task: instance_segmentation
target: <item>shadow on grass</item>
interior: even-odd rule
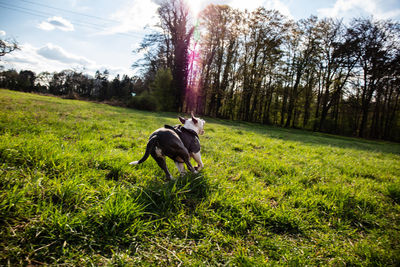
[[[303,233],[302,228],[301,221],[288,210],[284,209],[266,208],[256,203],[240,205],[237,204],[228,200],[215,201],[211,206],[211,208],[218,219],[218,225],[227,232],[234,235],[240,235],[245,236],[255,228],[260,227],[276,234],[286,234],[299,235]]]
[[[128,251],[134,254],[138,245],[147,237],[155,235],[167,225],[169,220],[182,213],[182,211],[192,212],[209,194],[209,185],[207,179],[201,174],[189,174],[176,180],[165,182],[161,181],[151,182],[148,186],[131,188],[121,187],[116,187],[102,199],[86,208],[78,208],[66,210],[58,203],[51,204],[48,211],[42,215],[43,219],[28,225],[23,234],[23,238],[27,241],[22,246],[28,263],[32,262],[51,263],[63,263],[68,262],[70,256],[79,251],[87,251],[110,258],[117,249]],[[18,256],[10,256],[13,263],[19,262]]]
[[[190,210],[195,209],[197,205],[207,197],[210,191],[209,185],[207,180],[204,176],[204,174],[189,174],[167,182],[159,181],[153,182],[141,189],[140,195],[138,199],[138,202],[144,205],[146,211],[157,216],[157,217],[162,218],[171,216],[183,209]]]
[[[254,123],[240,122],[233,122],[221,120],[210,119],[209,122],[214,123],[236,129],[238,133],[243,134],[243,132],[255,133],[258,134],[265,135],[270,138],[276,139],[287,140],[304,143],[310,145],[334,146],[335,147],[369,151],[396,154],[400,155],[400,144],[386,141],[377,140],[373,140],[329,134],[304,130],[264,125]]]

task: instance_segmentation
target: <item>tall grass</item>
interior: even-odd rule
[[[177,114],[142,112],[99,104],[0,90],[0,265],[50,264],[85,265],[225,265],[244,266],[299,265],[400,265],[400,144],[342,137],[245,123],[206,119],[206,134],[200,137],[205,168],[198,175],[190,174],[180,177],[173,163],[168,160],[168,165],[176,179],[172,181],[165,181],[163,172],[151,158],[140,166],[131,167],[128,163],[142,157],[149,133],[166,124],[178,124]]]

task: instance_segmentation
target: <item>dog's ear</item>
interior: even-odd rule
[[[198,121],[194,116],[192,111],[191,114],[192,120],[196,125],[198,122]]]
[[[181,123],[184,124],[185,124],[186,119],[182,117],[178,116],[180,117],[178,117]]]

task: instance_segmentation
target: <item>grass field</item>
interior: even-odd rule
[[[165,124],[178,124],[177,114],[143,112],[100,104],[0,90],[0,265],[33,264],[104,265],[216,265],[241,266],[284,265],[400,265],[400,144],[357,139],[243,123],[225,121],[206,118],[205,135],[200,137],[205,168],[197,175],[190,174],[180,178],[173,162],[168,160],[169,168],[177,180],[166,182],[162,171],[151,158],[141,165],[133,167],[127,164],[142,157],[150,133]]]

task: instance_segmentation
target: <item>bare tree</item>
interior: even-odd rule
[[[12,39],[13,40],[8,39],[4,40],[0,39],[0,59],[1,61],[1,57],[6,55],[7,54],[12,52],[15,50],[20,50],[20,48],[16,40]]]

